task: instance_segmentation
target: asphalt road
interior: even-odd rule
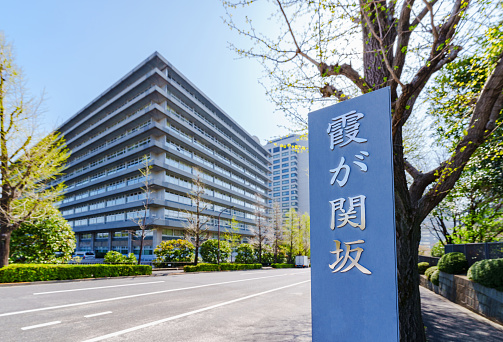
[[[189,274],[172,274],[162,277],[144,277],[38,284],[19,286],[0,287],[0,341],[192,341],[311,341],[310,294],[310,269],[262,270]]]

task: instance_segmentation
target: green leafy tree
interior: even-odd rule
[[[487,131],[485,140],[467,163],[458,181],[453,189],[432,213],[434,230],[444,243],[464,243],[487,242],[499,240],[503,229],[503,112],[494,112],[490,120],[494,121],[493,131]],[[435,84],[429,91],[431,104],[429,113],[437,122],[438,144],[443,148],[452,152],[467,132],[465,128],[469,123],[475,101],[481,93],[497,62],[503,49],[503,23],[488,29],[484,37],[479,38],[479,48],[472,54],[449,64],[435,79]],[[452,223],[452,228],[447,229],[446,219]]]
[[[441,257],[443,256],[445,252],[443,251],[445,250],[444,245],[441,241],[437,241],[439,242],[435,243],[431,251],[431,255],[434,257]]]
[[[43,213],[36,214],[39,218],[24,222],[12,233],[10,262],[19,263],[64,263],[70,260],[76,245],[74,233],[71,227],[58,210],[51,205],[44,207]]]
[[[237,248],[236,263],[238,263],[249,264],[254,263],[254,251],[253,246],[247,243],[243,243]]]
[[[301,255],[310,256],[310,216],[306,213],[299,217],[298,222],[298,232],[296,238],[296,254]]]
[[[204,262],[213,263],[217,263],[218,257],[218,240],[214,239],[210,239],[202,243],[200,250],[201,255]],[[224,240],[220,242],[220,261],[226,261],[230,257],[232,250],[229,242]]]
[[[62,171],[69,155],[62,136],[55,132],[44,136],[36,132],[39,101],[27,95],[22,74],[16,66],[12,57],[11,46],[6,43],[4,36],[0,32],[0,185],[1,189],[0,202],[0,268],[8,265],[9,261],[11,237],[13,232],[19,228],[24,222],[33,221],[44,217],[43,210],[39,210],[59,200],[65,187],[63,183],[53,186],[49,185]]]
[[[233,215],[231,222],[230,229],[226,228],[226,232],[223,234],[226,241],[227,240],[230,244],[230,246],[232,251],[230,255],[231,261],[232,262],[233,257],[232,252],[235,252],[238,246],[240,245],[241,241],[241,234],[239,234],[239,229],[240,231],[238,224],[239,224]]]
[[[187,217],[187,222],[185,232],[185,238],[193,244],[195,248],[195,257],[194,262],[196,266],[198,264],[199,250],[202,244],[209,236],[209,231],[208,233],[209,226],[207,225],[211,218],[203,213],[209,208],[209,202],[205,200],[205,194],[206,190],[205,185],[202,179],[200,170],[194,168],[194,174],[196,175],[193,179],[192,190],[189,196],[192,202],[192,207],[196,210],[186,211]]]
[[[278,257],[280,252],[280,248],[283,238],[283,214],[279,202],[275,201],[272,206],[271,214],[271,224],[272,246],[274,258],[274,263],[278,263]]]
[[[137,216],[131,218],[132,221],[138,225],[139,230],[135,230],[129,231],[133,238],[139,239],[140,243],[139,256],[137,262],[139,264],[141,263],[143,248],[144,240],[150,224],[149,219],[149,211],[152,194],[152,178],[151,171],[152,167],[149,155],[144,155],[142,163],[143,163],[143,167],[139,169],[143,179],[143,187],[141,188],[143,200],[143,210],[139,211]]]
[[[165,262],[191,262],[194,258],[194,252],[195,248],[193,244],[186,240],[180,239],[175,240],[171,240],[163,241],[154,249],[154,253],[156,256],[156,262],[162,263]]]
[[[257,257],[257,262],[262,264],[262,255],[265,250],[267,245],[270,240],[270,228],[268,218],[267,216],[263,198],[257,192],[256,196],[257,200],[254,213],[255,217],[255,225],[252,229],[253,238],[252,241]]]
[[[387,1],[353,0],[287,1],[278,0],[269,2],[222,0],[228,11],[226,22],[231,28],[252,41],[250,46],[234,47],[236,52],[243,56],[259,59],[263,64],[267,79],[262,80],[272,101],[301,129],[307,127],[306,113],[311,110],[389,86],[391,98],[393,155],[398,272],[400,341],[425,341],[421,311],[417,265],[421,223],[438,203],[444,199],[459,178],[464,167],[475,151],[493,131],[496,121],[492,119],[502,109],[503,63],[501,51],[493,50],[499,59],[491,65],[490,72],[480,92],[473,99],[471,113],[462,131],[467,131],[444,160],[424,171],[404,156],[404,126],[412,116],[421,114],[417,106],[424,100],[428,103],[424,90],[435,74],[464,53],[469,53],[477,43],[476,38],[482,35],[481,25],[491,25],[502,16],[501,2],[464,0],[448,1],[421,1],[407,0]],[[251,12],[266,16],[269,20],[262,20],[251,17]],[[260,11],[248,11],[247,6],[262,6]]]
[[[292,264],[294,260],[294,256],[296,255],[296,241],[299,241],[298,237],[300,229],[300,221],[297,213],[294,208],[290,208],[290,210],[285,215],[283,227],[284,233],[283,232],[284,239],[283,241],[287,251],[287,263]]]

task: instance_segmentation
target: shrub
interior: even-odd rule
[[[438,271],[438,267],[437,266],[433,266],[431,267],[430,267],[426,270],[424,274],[425,274],[426,278],[430,281],[431,281],[431,276],[437,269]]]
[[[218,253],[218,240],[212,239],[206,241],[202,243],[200,249],[200,253],[204,262],[209,263],[217,263]],[[229,258],[232,251],[229,242],[221,239],[220,244],[220,261],[225,261]]]
[[[440,271],[438,269],[434,271],[431,275],[431,281],[434,285],[439,286],[439,275]]]
[[[151,266],[145,265],[108,265],[104,264],[88,265],[47,264],[12,264],[0,269],[0,283],[41,281],[50,280],[60,280],[107,277],[125,276],[142,275],[150,275],[152,271]]]
[[[418,263],[418,268],[419,274],[425,274],[425,272],[430,266],[428,262],[422,262]]]
[[[125,259],[125,263],[128,264],[134,265],[138,263],[138,262],[135,255],[132,253],[130,253]]]
[[[440,240],[439,242],[435,243],[431,251],[431,255],[434,257],[441,257],[444,255],[445,251],[445,247]]]
[[[158,257],[155,261],[160,263],[167,262],[191,262],[194,257],[194,252],[195,248],[189,241],[181,239],[171,240],[161,242],[155,249],[154,254]]]
[[[464,254],[459,252],[452,252],[454,253],[449,253],[442,256],[437,265],[439,270],[446,273],[453,274],[460,274],[464,273],[467,269],[468,264],[466,258]]]
[[[239,270],[254,269],[258,269],[262,268],[262,264],[254,263],[256,264],[246,264],[228,263],[221,263],[220,265],[220,269],[223,270]]]
[[[218,264],[199,263],[198,265],[192,265],[194,266],[187,265],[189,266],[184,266],[184,272],[190,272],[209,271],[219,271],[220,269]]]
[[[44,213],[41,218],[34,219],[23,222],[19,228],[13,231],[10,244],[10,263],[32,263],[40,264],[44,263],[51,264],[68,262],[71,258],[76,245],[74,233],[71,227],[63,217],[59,210],[50,205],[43,208]]]
[[[104,258],[104,262],[108,264],[136,264],[137,260],[134,254],[130,253],[128,256],[124,256],[124,255],[117,251],[110,251],[105,254]]]
[[[280,263],[274,263],[270,265],[274,268],[294,268],[295,266],[294,264]]]
[[[249,264],[253,263],[254,261],[254,251],[253,247],[249,244],[245,243],[243,243],[236,249],[237,253],[236,258],[236,263]]]
[[[484,260],[476,262],[469,268],[468,273],[468,278],[471,280],[489,288],[493,288],[499,291],[503,291],[503,258],[499,259],[494,259]]]
[[[202,263],[195,266],[184,266],[184,272],[188,272],[211,271],[215,271],[226,270],[224,271],[233,270],[259,269],[263,266],[260,264],[247,264],[225,263],[221,263],[220,265],[216,264],[208,264]]]

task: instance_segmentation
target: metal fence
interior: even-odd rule
[[[419,255],[418,257],[418,261],[421,262],[428,262],[430,266],[436,266],[440,258],[436,257],[428,256]]]
[[[487,243],[480,243],[458,244],[447,244],[445,247],[445,253],[459,252],[463,253],[466,257],[469,266],[478,261],[486,259],[494,259],[503,258],[503,242],[489,242]]]

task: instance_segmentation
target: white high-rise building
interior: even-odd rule
[[[309,162],[307,149],[303,150],[294,146],[308,147],[308,140],[302,139],[298,133],[280,138],[271,141],[265,145],[265,149],[271,154],[269,167],[271,172],[269,199],[268,200],[271,205],[274,201],[279,202],[282,209],[285,212],[293,208],[301,215],[305,213],[309,214]]]

